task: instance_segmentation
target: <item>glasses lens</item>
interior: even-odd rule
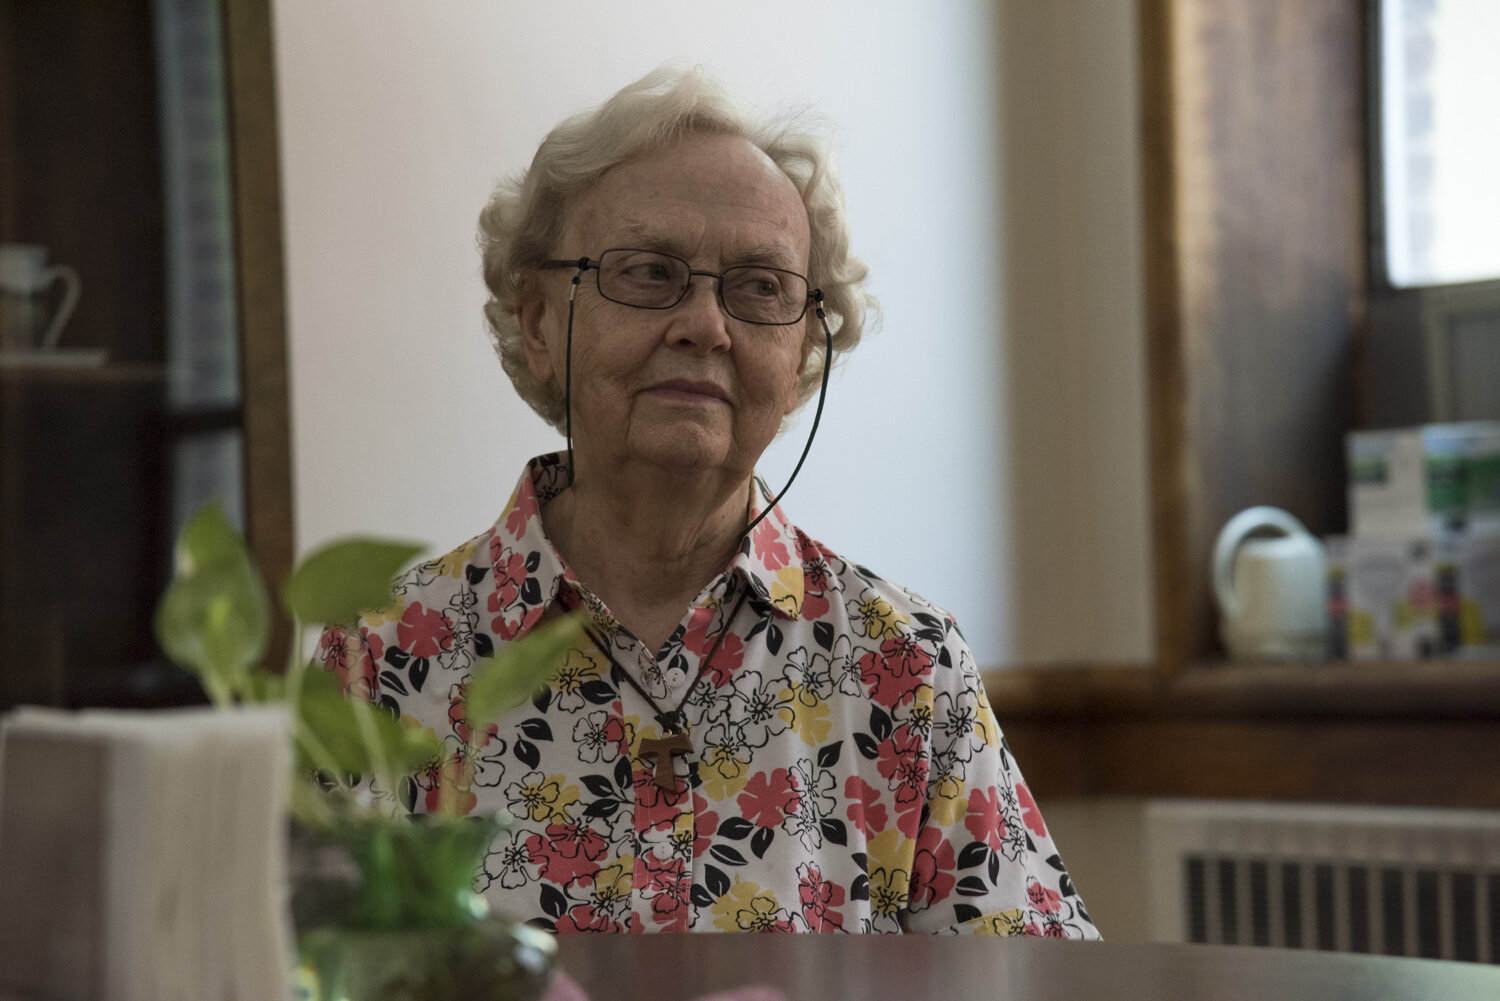
[[[721,294],[727,313],[739,319],[760,324],[789,324],[800,318],[805,310],[808,297],[808,285],[803,277],[792,272],[758,266],[737,266],[727,270],[722,276]]]
[[[686,262],[666,254],[635,250],[610,250],[601,255],[598,274],[600,293],[611,300],[627,305],[648,308],[665,308],[675,304],[681,297],[687,285],[689,268]]]

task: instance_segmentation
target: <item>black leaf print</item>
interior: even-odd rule
[[[492,640],[486,633],[475,633],[473,637],[473,645],[476,656],[481,658],[490,656],[494,651],[494,645]]]
[[[520,591],[523,601],[530,605],[536,605],[540,603],[541,599],[541,590],[539,582],[536,577],[528,577],[523,584]]]
[[[825,819],[819,822],[822,833],[825,840],[842,846],[847,844],[847,834],[845,824],[841,821],[834,819]]]
[[[942,643],[944,637],[941,629],[922,629],[914,632],[914,636],[919,640],[936,646]]]
[[[817,760],[818,767],[824,769],[830,769],[834,767],[841,757],[842,741],[837,741],[823,747],[818,751]]]
[[[608,798],[614,796],[615,788],[608,779],[601,775],[595,774],[585,774],[581,779],[583,785],[595,796]]]
[[[1072,897],[1076,896],[1076,890],[1071,881],[1071,877],[1065,871],[1059,878],[1059,892],[1066,897]]]
[[[913,618],[922,625],[929,628],[941,629],[941,621],[936,617],[929,613],[921,612],[915,612]]]
[[[764,858],[765,853],[774,841],[775,833],[774,828],[760,828],[751,839],[751,848],[757,858]]]
[[[938,658],[938,662],[940,666],[947,668],[952,668],[952,658],[947,646],[943,646],[939,649]]]
[[[392,667],[398,670],[404,669],[409,660],[411,655],[406,651],[395,645],[387,646],[383,659],[386,663]]]
[[[750,835],[755,828],[754,824],[745,818],[735,817],[729,817],[720,824],[717,833],[721,836],[734,840],[742,840]]]
[[[716,859],[726,865],[735,866],[741,866],[746,865],[748,860],[737,850],[727,845],[715,845],[710,850],[710,854]]]
[[[850,854],[851,859],[857,866],[862,873],[868,873],[868,862],[866,853],[860,852]]]
[[[765,629],[769,624],[769,620],[763,618],[756,621],[745,635],[744,641],[747,646],[749,641]]]
[[[870,729],[877,741],[883,741],[891,736],[893,725],[890,716],[876,704],[871,710],[870,719]]]
[[[633,788],[633,771],[630,760],[622,756],[615,765],[614,774],[616,786],[623,791]]]
[[[414,691],[421,692],[430,668],[430,661],[426,658],[417,658],[412,661],[408,673],[408,678]]]
[[[983,896],[989,892],[989,888],[983,879],[977,876],[968,876],[958,881],[956,888],[957,893],[964,896]]]
[[[541,559],[541,553],[537,550],[532,550],[527,555],[524,565],[528,573],[534,573],[540,565]]]
[[[399,801],[408,813],[414,813],[416,806],[418,787],[414,777],[408,775],[402,777],[400,784]]]
[[[988,846],[984,843],[975,841],[970,843],[963,848],[958,857],[957,868],[962,869],[972,868],[984,864],[990,854]]]
[[[692,903],[699,908],[708,907],[712,906],[714,899],[710,894],[707,888],[701,885],[695,884],[692,888],[690,898]]]
[[[774,655],[778,653],[783,643],[784,638],[780,629],[773,623],[768,626],[766,632],[766,646],[769,652]]]
[[[580,691],[584,698],[592,704],[607,704],[613,701],[616,696],[616,690],[606,682],[599,680],[593,680],[582,685]]]
[[[998,885],[1000,870],[1000,855],[997,853],[991,853],[988,865],[988,873],[991,884]]]
[[[534,707],[540,712],[546,713],[550,705],[552,697],[552,690],[548,687],[543,686],[536,691],[531,700]]]
[[[1055,853],[1046,858],[1046,863],[1059,872],[1066,872],[1065,868],[1059,855]]]
[[[381,671],[379,677],[381,687],[393,690],[404,696],[409,695],[409,692],[405,684],[397,674],[391,671]]]
[[[849,898],[852,900],[869,900],[869,882],[868,877],[864,875],[859,875],[851,885],[849,891]]]
[[[484,578],[488,572],[489,568],[472,564],[465,568],[465,577],[468,583],[472,586],[478,585]]]
[[[680,652],[672,655],[668,662],[668,670],[675,671],[681,673],[686,673],[688,669],[688,665],[685,657]]]
[[[517,758],[530,768],[534,769],[538,767],[540,760],[540,753],[534,744],[522,739],[517,739],[512,747]]]
[[[863,756],[870,760],[876,760],[879,756],[879,747],[877,742],[866,733],[856,732],[853,737],[857,747]]]
[[[971,905],[965,904],[955,904],[953,910],[955,922],[962,923],[976,919],[982,916],[982,912],[977,908]]]
[[[550,883],[542,885],[540,893],[540,905],[543,911],[554,919],[562,917],[567,909],[567,899],[563,892],[556,886]]]
[[[553,735],[550,726],[543,718],[533,718],[523,721],[520,725],[521,731],[528,737],[537,740],[552,741]]]
[[[586,807],[584,811],[585,816],[592,818],[608,818],[613,816],[622,804],[619,800],[611,798],[595,800]]]
[[[710,894],[716,898],[721,897],[730,891],[731,883],[730,879],[723,871],[712,865],[704,865],[704,882]]]
[[[832,624],[826,621],[817,621],[813,627],[813,637],[820,647],[826,651],[831,651],[835,636]]]

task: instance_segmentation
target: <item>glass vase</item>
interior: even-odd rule
[[[492,912],[484,898],[472,890],[472,882],[491,839],[505,824],[498,818],[420,816],[409,819],[367,824],[339,832],[337,838],[358,870],[360,882],[334,909],[309,923],[299,922],[298,998],[307,1001],[526,1001],[540,996],[550,980],[556,947],[553,936]]]

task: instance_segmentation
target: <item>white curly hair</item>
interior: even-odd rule
[[[809,282],[823,293],[835,360],[857,344],[875,302],[863,285],[869,269],[851,253],[842,187],[833,169],[828,143],[811,129],[807,113],[770,118],[758,117],[698,68],[661,67],[622,89],[601,106],[564,120],[546,136],[527,170],[500,183],[478,217],[483,276],[491,297],[483,307],[492,343],[518,394],[552,426],[562,431],[565,420],[563,390],[555,381],[540,384],[529,371],[517,310],[533,288],[533,268],[558,254],[555,246],[573,204],[612,167],[649,155],[690,134],[711,134],[740,136],[764,152],[793,181],[807,210],[811,239]],[[823,373],[825,340],[817,324],[807,324],[810,353],[799,386],[799,408],[817,391]]]

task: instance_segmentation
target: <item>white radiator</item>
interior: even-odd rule
[[[1146,806],[1146,842],[1151,936],[1154,940],[1276,946],[1500,963],[1500,812],[1195,801],[1154,801]]]

